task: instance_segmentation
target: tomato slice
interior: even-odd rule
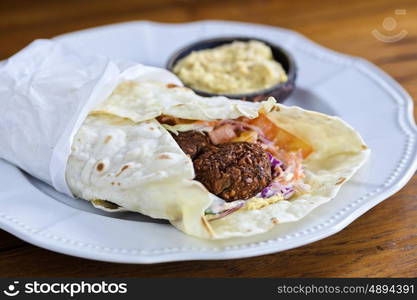
[[[256,119],[247,120],[248,124],[259,127],[262,131],[267,139],[273,141],[275,145],[284,150],[290,152],[302,150],[301,151],[303,158],[305,158],[313,152],[312,146],[303,140],[283,129],[278,126],[273,122],[264,114],[260,114]]]

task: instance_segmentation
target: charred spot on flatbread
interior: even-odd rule
[[[97,164],[96,168],[98,172],[100,172],[104,170],[105,166],[106,165],[102,162],[101,162]]]

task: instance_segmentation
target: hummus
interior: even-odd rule
[[[269,88],[279,83],[287,81],[287,76],[281,64],[274,60],[272,53],[271,48],[259,41],[252,40],[247,42],[236,41],[232,43],[223,45],[215,48],[195,51],[178,61],[173,70],[176,75],[187,85],[191,88],[206,92],[220,94],[240,94],[253,92]]]

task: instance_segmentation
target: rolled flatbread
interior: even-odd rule
[[[91,201],[97,207],[110,211],[128,210],[141,213],[154,218],[166,219],[183,232],[200,238],[219,239],[257,234],[267,231],[277,224],[299,220],[316,207],[334,198],[342,185],[357,171],[367,158],[370,151],[358,133],[341,119],[310,111],[278,104],[271,98],[263,102],[253,103],[219,97],[207,98],[199,96],[189,89],[172,84],[152,81],[132,81],[122,82],[111,95],[91,112],[74,137],[66,170],[67,183],[75,196]],[[277,151],[273,156],[282,158],[287,166],[279,166],[269,185],[247,199],[223,199],[209,190],[208,185],[197,180],[192,158],[182,150],[175,138],[180,132],[197,131],[209,136],[223,124],[241,124],[245,121],[249,130],[236,129],[235,137],[227,143],[244,143],[241,138],[256,132],[269,138]],[[175,124],[165,123],[163,119],[177,120]],[[251,143],[259,143],[259,139],[252,139]],[[298,175],[299,179],[284,178]],[[268,133],[271,126],[275,129]]]
[[[254,103],[218,97],[205,98],[184,87],[176,76],[166,70],[141,65],[136,63],[111,60],[103,56],[82,52],[52,40],[37,40],[0,65],[0,142],[0,156],[34,176],[50,184],[60,192],[90,201],[94,206],[109,211],[134,211],[156,218],[166,219],[183,232],[200,238],[217,239],[251,235],[264,232],[281,223],[299,220],[316,207],[334,198],[341,187],[367,159],[370,151],[358,133],[342,120],[319,113],[277,104],[272,98],[262,102]],[[197,140],[188,140],[187,135],[194,136]]]

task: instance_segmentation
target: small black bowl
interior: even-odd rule
[[[199,41],[180,49],[171,56],[166,65],[167,69],[173,72],[174,67],[178,61],[194,51],[198,51],[200,50],[214,48],[221,45],[232,43],[234,41],[242,41],[246,42],[252,40],[256,40],[262,42],[271,48],[275,60],[281,64],[287,75],[288,79],[286,82],[277,84],[267,89],[260,90],[255,92],[239,94],[223,94],[211,93],[195,89],[190,86],[187,86],[194,90],[197,94],[208,97],[215,96],[225,96],[229,98],[238,99],[255,102],[262,101],[272,95],[278,102],[283,102],[293,91],[295,87],[295,82],[297,73],[297,69],[294,58],[286,51],[280,47],[267,41],[256,38],[246,37],[224,37],[222,38],[218,38]]]

